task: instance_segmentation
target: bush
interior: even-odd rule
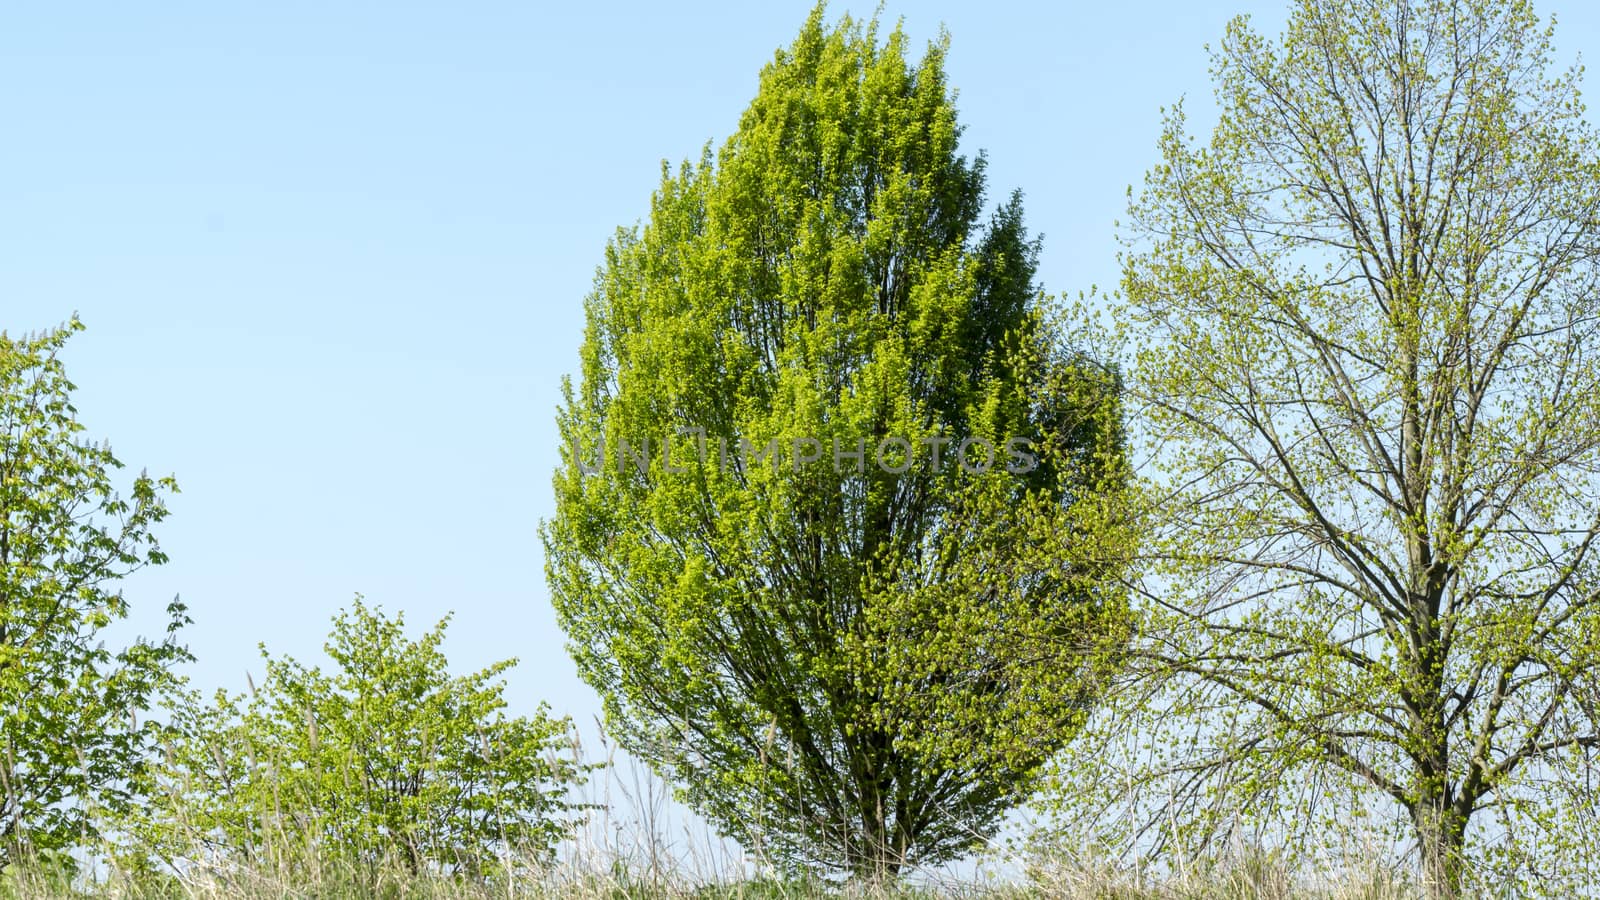
[[[574,822],[569,792],[586,771],[566,749],[572,746],[570,722],[550,717],[543,705],[531,717],[506,717],[501,676],[515,661],[502,661],[470,675],[452,678],[440,647],[449,618],[415,641],[404,636],[402,615],[390,619],[358,598],[351,609],[338,615],[326,649],[337,670],[330,674],[266,654],[265,684],[239,696],[219,691],[210,705],[189,696],[177,716],[178,728],[155,775],[153,808],[126,823],[124,854],[135,868],[153,860],[178,872],[199,864],[223,870],[246,868],[286,873],[322,866],[348,867],[374,878],[386,871],[448,875],[480,881],[503,873],[510,859],[524,866],[549,859]]]

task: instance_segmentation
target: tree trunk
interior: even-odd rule
[[[1418,766],[1411,792],[1411,813],[1419,845],[1423,894],[1429,900],[1454,900],[1460,893],[1464,862],[1463,855],[1466,819],[1471,807],[1458,805],[1458,786],[1451,778],[1449,732],[1446,713],[1443,675],[1448,648],[1438,634],[1440,595],[1430,587],[1423,595],[1427,599],[1416,605],[1419,619],[1427,624],[1417,633],[1415,684],[1408,702],[1422,709],[1415,720],[1412,741]]]
[[[1464,823],[1444,795],[1445,791],[1441,788],[1434,797],[1427,798],[1413,809],[1413,818],[1419,841],[1423,895],[1430,900],[1453,900],[1460,896],[1463,871]]]

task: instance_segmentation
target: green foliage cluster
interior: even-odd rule
[[[476,881],[503,876],[503,859],[525,866],[547,862],[580,813],[568,795],[587,771],[574,757],[569,723],[540,709],[530,716],[507,717],[502,662],[466,676],[451,676],[441,648],[446,621],[416,640],[405,637],[402,617],[388,618],[359,600],[337,618],[327,648],[334,672],[266,656],[266,681],[243,696],[219,692],[210,705],[185,691],[174,667],[192,658],[177,637],[188,616],[179,602],[170,604],[168,632],[159,643],[140,640],[117,652],[106,647],[103,631],[129,612],[117,582],[138,569],[167,561],[152,531],[168,514],[162,495],[176,491],[174,480],[138,475],[126,497],[115,490],[112,473],[122,466],[107,445],[84,442],[59,351],[82,325],[75,319],[59,329],[17,340],[0,334],[0,869],[23,861],[31,871],[71,881],[83,851],[112,847],[119,866],[142,873],[162,864],[176,874],[195,864],[234,866],[298,864],[341,867],[377,877],[395,867]]]
[[[347,866],[376,877],[397,864],[411,873],[458,875],[473,881],[502,875],[506,859],[523,866],[552,859],[555,844],[568,834],[578,810],[568,795],[586,770],[575,758],[567,720],[552,718],[542,708],[530,716],[506,717],[502,674],[514,664],[507,660],[464,676],[452,676],[440,647],[448,618],[417,639],[405,637],[403,616],[388,617],[359,599],[336,618],[326,651],[335,668],[331,673],[263,652],[265,681],[242,696],[219,692],[209,705],[188,697],[173,717],[173,733],[146,789],[148,809],[131,819],[128,836],[137,855],[152,854],[177,871],[187,862],[263,861]],[[279,851],[287,846],[300,852],[283,857]]]
[[[190,658],[175,636],[187,619],[181,603],[170,603],[168,632],[160,642],[137,642],[118,651],[105,647],[104,631],[129,611],[116,583],[135,570],[167,561],[152,531],[168,514],[163,496],[178,490],[172,478],[135,477],[127,494],[118,493],[112,477],[123,466],[107,445],[85,442],[59,352],[70,335],[83,327],[76,321],[41,335],[13,338],[0,333],[0,868],[23,850],[48,853],[80,845],[96,828],[95,808],[114,814],[137,802],[128,785],[147,766],[160,730],[156,722],[136,718],[174,681],[173,666]]]
[[[959,127],[944,69],[946,42],[933,43],[914,61],[904,33],[845,18],[829,27],[818,6],[794,43],[764,68],[756,96],[721,151],[664,173],[645,225],[615,234],[587,301],[581,375],[558,414],[565,460],[555,479],[557,513],[543,528],[551,597],[583,677],[601,693],[612,733],[684,790],[685,800],[746,846],[774,862],[877,876],[962,855],[988,835],[1080,723],[1126,627],[1122,597],[1107,576],[1105,545],[1122,539],[1113,501],[1126,477],[1117,374],[1069,346],[1034,279],[1038,243],[1026,234],[1019,195],[982,222],[985,161],[958,155]],[[1015,437],[1031,440],[1039,465],[1026,473],[982,457],[979,439],[998,450]],[[609,454],[678,435],[680,451],[652,454],[647,466],[616,465]],[[782,453],[778,461],[722,451],[744,443]]]

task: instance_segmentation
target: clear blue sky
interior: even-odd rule
[[[0,16],[0,323],[14,333],[46,327],[78,311],[90,329],[73,341],[68,358],[83,421],[134,468],[176,474],[183,490],[161,535],[173,562],[130,583],[136,626],[150,631],[174,592],[191,604],[195,683],[239,689],[258,645],[316,659],[331,614],[357,591],[422,625],[454,609],[450,655],[460,670],[517,655],[511,699],[589,718],[599,703],[575,676],[547,602],[536,523],[550,513],[559,377],[575,368],[582,301],[611,230],[643,215],[663,158],[677,161],[728,135],[755,89],[758,68],[799,29],[808,1],[676,4],[373,3],[13,3]],[[1115,283],[1115,229],[1127,189],[1153,160],[1159,107],[1186,95],[1202,124],[1211,105],[1204,48],[1239,11],[1276,32],[1284,3],[889,3],[919,40],[947,25],[968,151],[988,150],[993,198],[1022,186],[1032,227],[1046,235],[1041,277],[1053,293]],[[1564,55],[1600,47],[1600,10],[1562,0],[1557,41]],[[831,13],[871,14],[870,2],[832,4]]]

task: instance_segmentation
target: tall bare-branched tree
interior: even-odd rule
[[[1236,20],[1213,55],[1220,118],[1208,143],[1190,140],[1181,107],[1168,116],[1158,164],[1133,205],[1123,293],[1140,360],[1130,387],[1151,440],[1151,537],[1137,661],[1107,727],[1147,730],[1136,763],[1112,780],[1101,765],[1081,771],[1126,804],[1145,839],[1194,850],[1243,833],[1298,842],[1356,814],[1390,811],[1431,897],[1455,897],[1477,874],[1569,891],[1596,862],[1591,755],[1597,745],[1595,664],[1600,658],[1600,511],[1596,467],[1600,460],[1600,153],[1579,101],[1577,71],[1554,66],[1550,33],[1526,3],[1477,0],[1299,0],[1281,40],[1269,41]]]

